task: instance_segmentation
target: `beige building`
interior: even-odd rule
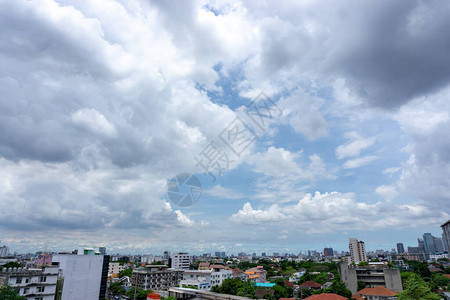
[[[108,268],[108,274],[118,274],[125,269],[125,266],[120,264],[119,262],[110,262]]]
[[[167,269],[167,266],[163,265],[148,265],[145,267],[133,270],[131,286],[135,286],[140,289],[163,290],[167,290],[171,287],[178,286],[183,277],[183,270]]]
[[[360,262],[366,262],[367,260],[365,245],[363,241],[358,241],[358,239],[354,238],[349,238],[349,243],[350,257],[348,261],[349,264],[353,263],[357,264]]]
[[[358,282],[359,281],[366,283],[368,288],[384,287],[395,292],[401,292],[403,289],[400,274],[400,270],[396,268],[390,268],[385,265],[375,265],[361,266],[349,265],[345,262],[339,264],[339,272],[341,280],[345,283],[346,287],[354,294],[357,292]]]

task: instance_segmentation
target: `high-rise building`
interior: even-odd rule
[[[324,256],[329,257],[335,256],[334,255],[334,253],[333,248],[329,247],[331,248],[324,248]]]
[[[221,258],[225,258],[226,256],[226,252],[221,252],[220,255],[221,253]]]
[[[215,257],[220,258],[221,255],[220,252],[215,252]]]
[[[363,261],[367,261],[367,256],[364,242],[362,241],[358,241],[358,239],[354,238],[350,238],[349,240],[350,258],[348,262],[350,264],[354,262],[356,264]]]
[[[445,250],[450,251],[450,220],[448,221],[442,225],[441,226],[441,227],[443,231],[443,237],[444,249],[447,249]]]
[[[82,255],[60,254],[54,254],[52,258],[52,262],[59,262],[59,276],[63,283],[61,298],[58,299],[65,300],[94,299],[105,299],[105,294],[107,285],[107,281],[109,261],[109,256],[105,255]]]
[[[433,237],[434,239],[434,241],[436,253],[443,253],[444,251],[443,241],[442,238],[438,237]]]
[[[425,251],[425,253],[429,253],[433,254],[436,253],[436,249],[435,245],[434,238],[431,233],[424,233],[423,235],[423,239]]]
[[[266,253],[264,252],[262,252],[261,255],[262,257],[266,257]]]
[[[400,254],[404,253],[405,251],[403,243],[397,243],[397,253]]]
[[[425,252],[425,247],[423,239],[420,238],[416,239],[418,240],[418,248],[420,248],[420,251],[418,252]]]

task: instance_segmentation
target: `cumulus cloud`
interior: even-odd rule
[[[275,204],[266,208],[254,209],[250,203],[246,203],[239,211],[231,216],[230,219],[237,224],[254,225],[258,224],[262,225],[268,222],[286,227],[298,228],[299,231],[312,232],[316,233],[333,232],[337,230],[351,230],[357,228],[363,228],[373,230],[399,228],[411,227],[410,219],[414,218],[415,222],[414,226],[420,226],[420,224],[439,224],[434,218],[436,217],[442,220],[449,217],[448,213],[441,211],[437,217],[435,211],[425,206],[416,204],[406,205],[397,205],[393,207],[389,204],[382,202],[377,202],[373,204],[366,203],[355,200],[355,195],[351,193],[341,193],[337,192],[323,193],[316,192],[314,195],[307,194],[296,203],[292,205],[281,205]]]
[[[354,158],[356,159],[347,160],[343,165],[344,168],[347,169],[351,169],[358,168],[364,166],[377,159],[377,156],[362,156],[364,157]]]

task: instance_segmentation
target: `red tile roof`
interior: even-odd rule
[[[324,293],[317,295],[313,295],[309,297],[305,298],[305,300],[347,300],[347,298],[336,294],[330,293]]]
[[[294,287],[295,285],[295,283],[293,282],[288,281],[290,280],[284,280],[284,285],[287,287]]]
[[[321,288],[322,286],[322,285],[316,282],[312,281],[306,281],[299,286],[301,287],[318,288]]]
[[[365,295],[384,296],[393,296],[397,295],[397,292],[391,290],[384,287],[378,286],[380,287],[370,288],[365,288],[357,292],[356,295]]]

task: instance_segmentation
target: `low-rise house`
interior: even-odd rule
[[[388,289],[383,287],[376,287],[374,288],[365,288],[357,292],[353,297],[354,299],[359,300],[385,300],[396,299],[397,292]]]
[[[198,270],[209,270],[210,264],[209,262],[200,262],[198,268]]]
[[[323,294],[313,295],[306,298],[304,299],[306,300],[347,300],[347,298],[333,293],[321,293]]]
[[[318,290],[322,288],[322,285],[314,281],[306,281],[299,286],[299,287],[303,289],[305,289]]]

